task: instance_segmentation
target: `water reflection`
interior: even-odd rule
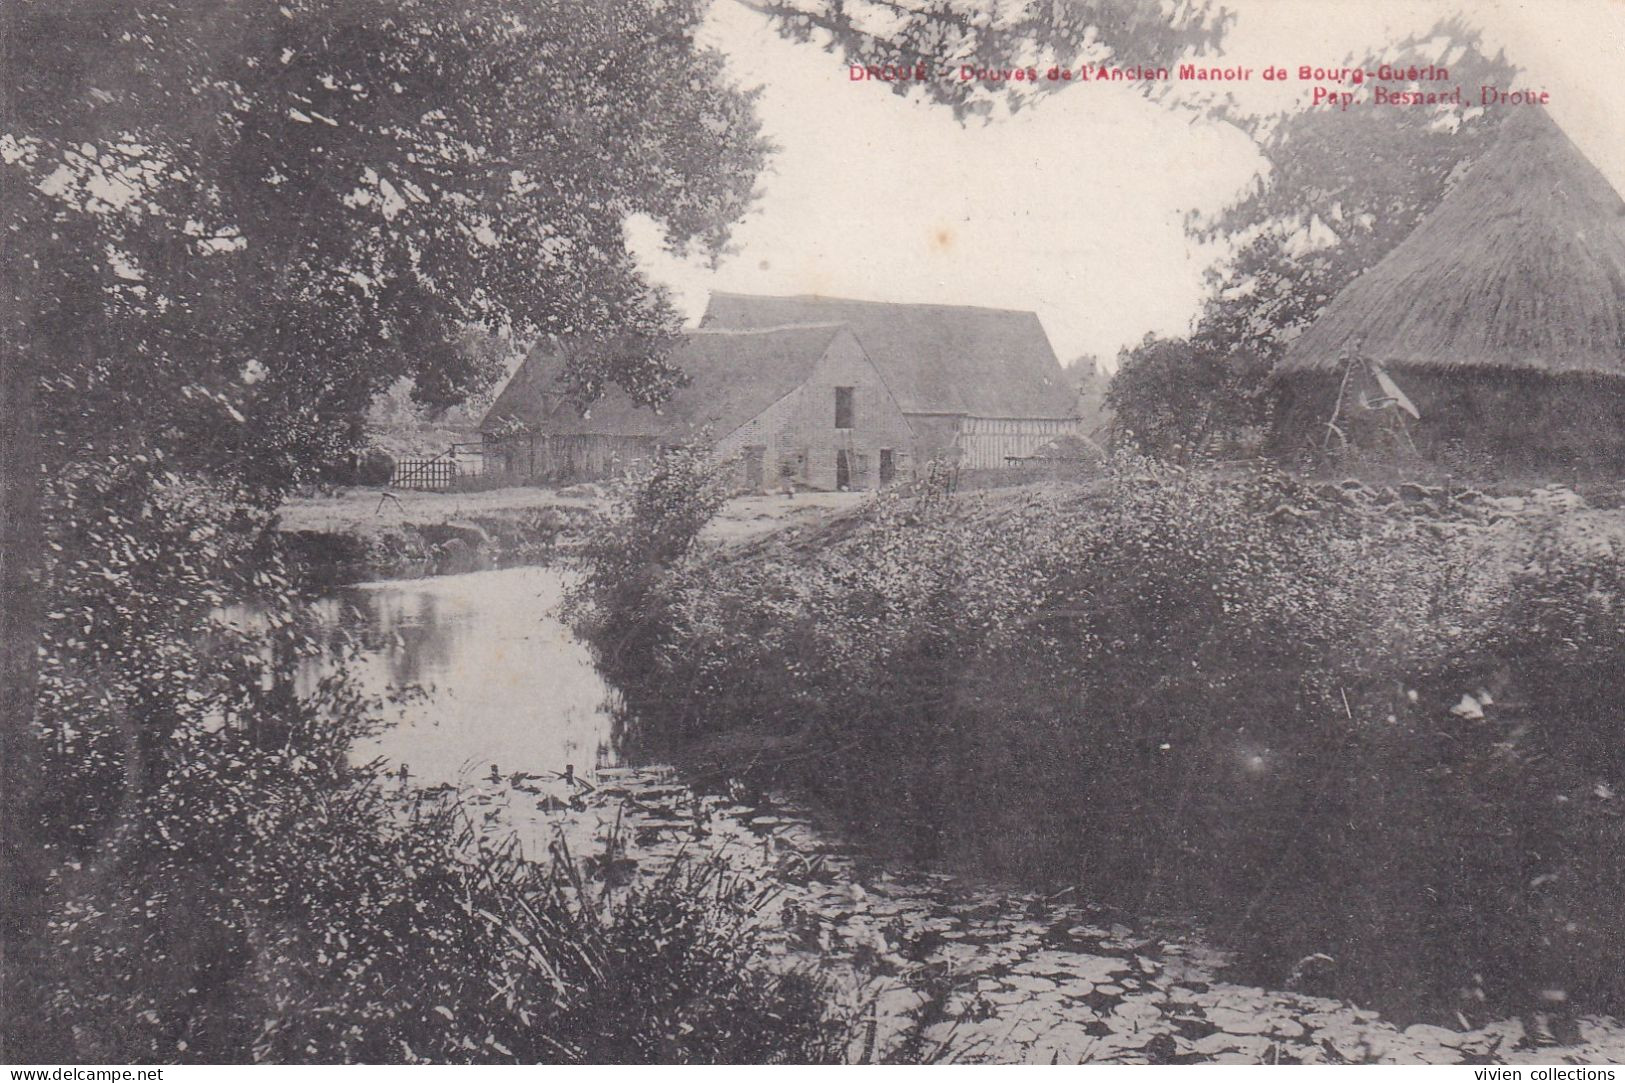
[[[553,568],[525,567],[415,580],[381,582],[352,588],[327,603],[322,614],[327,621],[361,622],[374,644],[348,667],[365,692],[383,695],[418,684],[429,694],[385,707],[390,726],[353,750],[358,762],[382,756],[392,770],[406,762],[415,783],[460,782],[487,774],[494,763],[503,773],[564,771],[568,763],[580,770],[613,762],[610,733],[613,693],[595,670],[590,655],[559,619],[557,610],[568,582],[565,574]]]

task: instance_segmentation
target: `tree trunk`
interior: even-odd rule
[[[0,511],[0,683],[0,970],[8,985],[24,968],[16,965],[31,944],[36,944],[42,922],[46,865],[33,824],[39,765],[37,739],[33,729],[40,613],[36,579],[40,555],[39,456],[32,366],[14,334],[0,345]],[[28,1011],[17,1011],[16,990],[6,990],[6,999],[13,1008],[5,1022],[0,1059],[17,1063],[24,1048],[38,1046],[26,1037]],[[5,328],[17,328],[16,312],[4,312]]]

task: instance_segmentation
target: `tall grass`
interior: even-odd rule
[[[200,742],[188,750],[188,767],[150,796],[113,853],[61,870],[44,956],[33,959],[32,1010],[53,1045],[29,1050],[28,1060],[75,1058],[99,1062],[442,1063],[816,1062],[841,1058],[843,1032],[820,981],[805,971],[771,966],[764,957],[758,916],[769,890],[716,862],[680,860],[654,879],[610,892],[562,848],[540,863],[521,860],[511,839],[485,832],[457,803],[421,799],[409,806],[357,773],[338,778],[225,743]]]

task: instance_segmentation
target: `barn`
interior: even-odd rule
[[[618,388],[611,388],[583,413],[565,398],[561,376],[564,356],[557,345],[536,349],[520,366],[496,400],[483,423],[486,470],[510,480],[583,481],[616,476],[657,454],[663,448],[700,439],[711,440],[719,457],[736,463],[738,487],[757,490],[790,483],[818,490],[871,489],[911,474],[914,434],[888,385],[849,327],[828,323],[759,329],[702,329],[684,334],[667,361],[686,375],[687,383],[658,408],[638,404]]]
[[[1059,363],[1037,315],[1032,312],[961,306],[877,302],[816,296],[763,296],[713,292],[701,328],[762,328],[835,321],[849,326],[893,392],[914,432],[913,454],[916,461],[947,455],[966,468],[1001,468],[1028,458],[1060,437],[1080,434],[1080,399]]]
[[[1281,395],[1277,436],[1282,446],[1389,440],[1436,460],[1573,475],[1616,473],[1625,465],[1625,200],[1541,108],[1529,106],[1507,116],[1496,139],[1406,240],[1346,287],[1288,350],[1275,375]]]

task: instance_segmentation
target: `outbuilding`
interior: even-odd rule
[[[914,431],[913,454],[917,462],[942,456],[967,469],[1000,469],[1026,460],[1060,437],[1081,435],[1080,400],[1076,387],[1062,368],[1035,312],[952,305],[877,302],[818,296],[765,296],[714,292],[700,326],[706,329],[775,327],[836,321],[850,327],[897,400]]]
[[[873,489],[912,474],[915,435],[890,387],[849,326],[826,322],[760,329],[704,328],[684,334],[666,361],[687,381],[666,402],[654,407],[638,404],[620,388],[611,388],[583,411],[567,397],[562,376],[570,347],[556,341],[533,351],[502,391],[483,423],[486,470],[512,480],[583,481],[619,476],[671,446],[708,439],[719,458],[735,463],[739,488],[757,490],[793,485],[822,490]]]

